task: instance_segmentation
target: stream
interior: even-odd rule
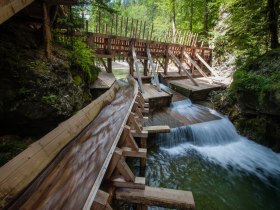
[[[246,210],[261,209],[280,209],[280,155],[267,148],[239,135],[233,125],[226,117],[211,109],[198,105],[192,104],[189,99],[184,101],[174,102],[171,105],[171,110],[177,113],[176,118],[181,118],[188,117],[190,121],[198,122],[191,125],[184,125],[177,128],[178,124],[172,126],[173,120],[168,121],[172,129],[171,133],[165,134],[158,134],[150,138],[148,142],[148,151],[146,177],[146,185],[192,191],[196,205],[196,209],[242,209]],[[218,119],[204,120],[209,113],[216,116]],[[161,208],[156,208],[150,207],[150,209],[163,209]],[[155,115],[163,115],[160,112]],[[158,117],[152,116],[153,119]]]

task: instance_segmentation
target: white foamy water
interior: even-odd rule
[[[197,151],[204,159],[220,165],[225,168],[231,166],[235,169],[237,169],[254,174],[262,179],[266,179],[271,176],[275,177],[280,179],[280,154],[274,152],[270,149],[264,146],[258,144],[246,138],[239,135],[231,122],[225,117],[213,110],[209,110],[214,114],[223,118],[221,119],[173,129],[170,134],[159,135],[158,138],[161,149],[171,155],[187,155],[193,151]]]

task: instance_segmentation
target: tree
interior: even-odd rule
[[[278,47],[279,47],[278,31],[278,27],[279,9],[279,0],[267,0],[268,19],[269,30],[271,38],[270,45],[271,48],[274,49]]]

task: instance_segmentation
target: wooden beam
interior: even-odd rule
[[[0,24],[1,24],[23,9],[34,1],[35,0],[24,0],[26,1],[18,0],[9,0],[11,1],[7,1],[6,4],[0,6]]]
[[[119,173],[124,177],[125,181],[130,182],[135,182],[135,177],[133,173],[125,161],[124,157],[123,158],[122,156],[118,162],[116,167]]]
[[[195,67],[200,73],[200,74],[206,78],[208,78],[208,77],[198,65],[191,57],[190,55],[187,54],[189,53],[183,52],[183,54]],[[210,83],[213,81],[210,79],[212,81]]]
[[[160,133],[170,133],[170,129],[171,130],[169,126],[165,125],[161,125],[163,126],[149,126],[143,127],[144,132],[145,131],[148,131],[149,134]]]
[[[142,93],[144,93],[144,91],[142,83],[142,79],[140,73],[139,67],[138,65],[136,53],[134,45],[134,42],[131,47],[133,60],[134,60],[134,64],[136,69],[137,76],[139,87]]]
[[[108,167],[105,175],[105,179],[108,179],[106,180],[110,179],[110,178],[112,175],[119,161],[122,156],[122,152],[124,151],[120,150],[122,149],[116,148],[114,152],[113,156],[110,162],[109,167]]]
[[[140,148],[136,151],[131,148],[127,147],[122,147],[123,156],[128,157],[132,157],[145,158],[147,154],[147,149],[145,148]]]
[[[195,53],[196,56],[204,65],[214,76],[218,76],[214,70],[198,53]]]
[[[157,87],[157,89],[160,93],[161,92],[161,88],[159,83],[158,74],[157,75],[155,64],[153,62],[150,50],[147,46],[147,49],[146,50],[148,58],[152,69],[152,73]]]
[[[112,182],[115,187],[127,188],[138,189],[145,189],[145,178],[143,177],[135,177],[135,181],[133,182],[129,182],[125,181],[125,179],[121,176],[116,176],[111,179]]]
[[[189,78],[193,83],[195,86],[199,86],[197,82],[193,79],[191,75],[188,71],[189,70],[185,69],[177,57],[169,50],[170,51],[168,51],[170,55],[174,62],[176,62],[185,72]]]
[[[50,22],[49,11],[49,7],[47,3],[43,1],[42,3],[43,21],[43,37],[44,41],[45,55],[47,59],[50,59],[52,55],[51,40],[51,35]]]
[[[187,191],[177,190],[162,188],[158,188],[146,186],[144,190],[138,189],[120,188],[116,190],[115,195],[116,199],[121,200],[127,201],[133,203],[148,205],[153,206],[159,206],[167,208],[176,209],[192,210],[195,209],[195,205],[193,197],[192,192]]]

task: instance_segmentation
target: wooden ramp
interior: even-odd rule
[[[157,87],[151,84],[143,84],[143,91],[144,89],[143,97],[146,102],[149,102],[150,111],[158,107],[165,107],[170,105],[172,98],[172,94],[164,91],[159,92],[157,89]]]
[[[217,90],[221,88],[221,85],[213,84],[209,84],[207,79],[205,78],[196,78],[196,82],[200,85],[197,86],[193,85],[193,84],[189,79],[175,80],[168,80],[167,82],[169,87],[170,87],[174,90],[188,97],[192,100],[194,101],[197,100],[202,100],[206,99],[210,91],[215,90]]]
[[[169,208],[176,209],[187,209],[185,210],[195,209],[195,205],[193,197],[192,192],[186,191],[177,190],[162,188],[157,188],[153,187],[145,186],[145,189],[138,189],[120,188],[116,190],[116,199],[127,201],[133,203],[148,205],[154,206],[153,205]]]

